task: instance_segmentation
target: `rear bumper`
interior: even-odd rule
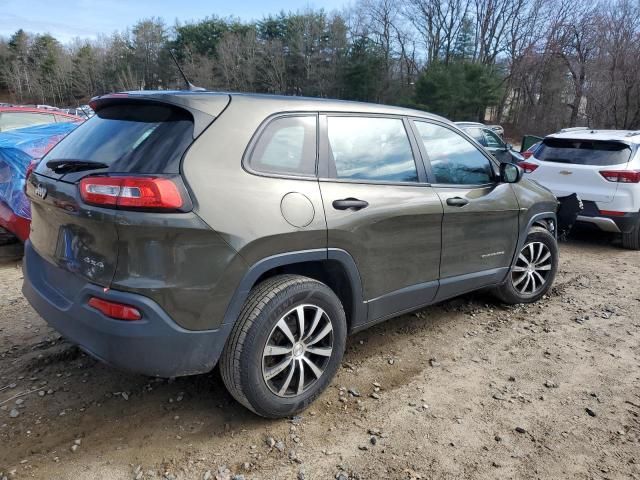
[[[577,218],[578,222],[592,225],[605,232],[620,233],[621,231],[620,229],[613,219],[608,217],[596,216],[592,217],[583,215],[579,215]]]
[[[0,226],[13,234],[22,241],[26,241],[29,236],[30,230],[30,221],[15,214],[4,202],[0,201]]]
[[[224,326],[217,330],[195,331],[186,330],[177,325],[156,302],[141,295],[106,289],[84,281],[72,273],[53,265],[41,257],[27,241],[25,248],[23,293],[33,307],[49,324],[66,338],[97,359],[121,369],[152,376],[165,377],[182,376],[208,372],[215,366],[232,325]],[[129,322],[110,319],[86,304],[92,295],[108,300],[125,303],[137,307],[144,317],[140,321]],[[60,285],[74,285],[72,298],[62,293]]]
[[[633,230],[640,220],[640,212],[627,212],[622,215],[607,215],[602,213],[594,202],[584,201],[584,209],[577,218],[578,222],[594,226],[603,231],[615,233],[627,233]]]

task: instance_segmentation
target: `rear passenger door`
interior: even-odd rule
[[[368,317],[370,321],[384,318],[402,310],[423,305],[432,301],[436,293],[440,259],[442,207],[439,197],[426,182],[426,176],[418,148],[407,120],[401,117],[388,116],[327,114],[320,117],[321,132],[319,177],[328,230],[328,247],[347,251],[355,259],[362,281],[364,298],[368,305]]]
[[[452,127],[433,122],[417,120],[413,121],[423,154],[429,160],[426,164],[433,187],[442,201],[444,212],[442,227],[442,255],[440,271],[441,285],[438,298],[444,298],[502,280],[507,272],[518,241],[518,228],[519,206],[511,185],[498,182],[495,164],[478,147]]]

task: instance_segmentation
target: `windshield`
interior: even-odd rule
[[[120,104],[103,108],[55,147],[46,157],[45,162],[41,162],[38,171],[45,169],[47,163],[62,161],[93,162],[107,166],[109,172],[126,173],[179,173],[180,161],[184,153],[193,140],[193,120],[191,115],[184,110],[167,105],[147,104]]]
[[[580,140],[547,138],[542,143],[535,153],[535,158],[542,161],[573,164],[600,166],[618,165],[627,163],[631,156],[631,147],[621,142],[607,141]]]

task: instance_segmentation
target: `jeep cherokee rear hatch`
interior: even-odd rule
[[[181,159],[194,140],[229,103],[228,95],[207,95],[218,100],[204,99],[207,113],[192,107],[194,96],[175,94],[116,94],[102,97],[91,103],[97,114],[79,127],[45,156],[27,182],[27,193],[32,202],[32,229],[30,240],[34,249],[51,263],[75,273],[100,286],[109,287],[115,274],[119,255],[130,237],[125,230],[140,227],[141,219],[131,220],[126,214],[132,212],[149,212],[148,216],[173,215],[192,210],[192,206],[187,189],[180,175]],[[61,293],[65,293],[66,286],[60,285]]]
[[[578,192],[581,199],[601,203],[607,203],[613,201],[619,184],[606,177],[606,172],[624,170],[632,156],[632,147],[625,142],[610,140],[572,139],[547,137],[534,153],[534,160],[539,161],[539,166],[527,163],[533,170],[534,175],[530,178],[538,179],[558,197],[566,196]]]

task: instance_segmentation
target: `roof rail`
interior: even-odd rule
[[[560,130],[560,134],[561,133],[576,131],[588,130],[591,128],[587,127],[571,127],[569,128],[565,128]]]
[[[624,136],[628,137],[632,137],[635,136],[640,135],[640,131],[631,131]]]

